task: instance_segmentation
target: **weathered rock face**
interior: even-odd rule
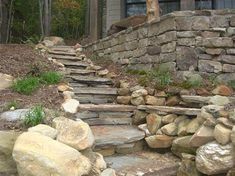
[[[78,150],[82,150],[86,149],[90,147],[94,144],[94,136],[88,124],[80,120],[78,121],[74,121],[66,118],[60,117],[55,119],[54,120],[55,126],[58,131],[57,140],[74,148]]]
[[[145,138],[145,139],[147,143],[150,148],[169,148],[171,146],[174,139],[174,137],[172,137],[165,135],[153,135],[155,136],[150,136]]]
[[[189,142],[190,142],[191,136],[184,136],[186,137],[181,137],[177,138],[173,141],[171,151],[176,155],[180,157],[182,156],[182,153],[195,154],[196,154],[196,148],[191,146]]]
[[[17,172],[16,165],[12,157],[12,153],[15,141],[19,135],[21,133],[19,133],[12,131],[0,131],[0,174],[5,174],[5,175],[9,174],[13,174]]]
[[[19,176],[41,176],[58,175],[63,176],[74,175],[81,176],[90,173],[91,165],[89,159],[80,154],[78,151],[66,145],[54,140],[50,138],[34,132],[26,132],[19,136],[15,144],[13,151],[13,157],[17,164],[17,168],[18,170]]]
[[[197,151],[196,159],[196,163],[197,169],[201,172],[205,174],[210,175],[225,173],[230,169],[234,167],[234,156],[233,145],[231,144],[224,145],[224,146],[219,144],[216,142],[211,142],[207,144],[200,147],[199,148]]]
[[[156,134],[157,130],[161,127],[161,116],[160,116],[156,114],[149,114],[146,118],[147,123],[147,127],[148,129],[151,134]]]
[[[32,127],[27,130],[30,132],[36,132],[41,134],[45,136],[47,136],[53,139],[56,139],[58,131],[57,133],[57,130],[49,126],[43,124],[39,124],[39,125]]]

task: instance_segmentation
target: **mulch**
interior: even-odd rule
[[[44,57],[35,51],[31,46],[25,45],[13,44],[15,45],[0,45],[0,73],[8,74],[13,76],[16,78],[24,77],[25,76],[36,68],[41,72],[50,71],[56,71],[60,69]],[[28,108],[32,107],[36,105],[41,105],[47,108],[55,109],[59,110],[60,106],[63,101],[63,96],[57,91],[56,86],[43,86],[31,95],[23,95],[13,91],[14,90],[8,89],[0,91],[0,112],[5,108],[1,108],[6,106],[14,101],[22,108]],[[0,124],[0,130],[6,128],[7,124]]]

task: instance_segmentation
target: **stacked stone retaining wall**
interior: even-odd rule
[[[215,10],[193,11],[184,11],[174,12],[164,16],[162,16],[160,20],[150,23],[143,24],[134,28],[130,28],[92,43],[85,46],[84,45],[85,51],[90,52],[101,58],[109,58],[115,63],[127,66],[132,69],[150,69],[160,64],[167,66],[170,70],[177,71],[196,71],[200,73],[208,73],[220,75],[220,80],[234,79],[235,75],[235,20],[235,10],[228,9],[226,10]]]

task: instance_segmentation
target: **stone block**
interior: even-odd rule
[[[151,46],[147,47],[147,53],[150,55],[157,55],[161,53],[161,47],[157,46]]]
[[[208,54],[198,54],[199,61],[200,60],[211,60],[212,58],[212,56]]]
[[[235,16],[232,16],[230,20],[230,26],[235,27]]]
[[[235,65],[225,64],[223,66],[223,72],[230,73],[234,73],[235,71]]]
[[[159,31],[159,23],[151,23],[149,26],[149,31],[148,36],[150,37],[158,35]]]
[[[162,53],[167,53],[174,52],[176,49],[176,43],[174,40],[173,42],[165,44],[166,45],[162,45],[161,50]]]
[[[148,28],[146,27],[142,27],[140,28],[139,28],[137,32],[138,32],[138,36],[140,39],[145,38],[149,37],[148,36]]]
[[[230,137],[232,130],[227,128],[224,126],[220,124],[217,124],[215,127],[214,132],[214,136],[217,142],[223,145],[225,145],[229,143],[230,141]]]
[[[168,18],[167,18],[161,21],[160,20],[159,27],[159,33],[157,34],[161,34],[168,31],[175,30],[176,30],[176,26],[175,19],[172,17]]]
[[[193,66],[195,69],[197,66],[198,59],[194,49],[189,47],[179,47],[176,52],[177,54],[177,58],[176,60],[177,66],[179,69],[180,70],[186,71],[190,69],[189,68]]]
[[[192,38],[180,38],[177,40],[177,44],[180,46],[195,46],[196,42],[196,40]]]
[[[228,37],[229,36],[234,36],[235,34],[235,27],[229,27],[227,30]]]
[[[224,62],[230,64],[235,64],[235,56],[233,55],[222,55],[219,59]]]
[[[210,18],[206,16],[194,16],[192,19],[192,29],[195,30],[208,30],[210,27]]]
[[[179,30],[186,30],[191,31],[192,27],[192,21],[191,17],[177,17],[175,18],[176,22],[176,29]]]
[[[199,72],[203,72],[214,73],[218,73],[222,71],[222,64],[219,62],[215,61],[203,60],[199,60],[198,65]]]
[[[235,49],[228,49],[226,50],[227,54],[235,55]]]
[[[129,41],[127,42],[135,40],[138,38],[138,34],[137,31],[131,31],[131,32],[126,34],[126,41]]]
[[[138,41],[137,40],[133,40],[133,41],[126,43],[125,46],[126,50],[133,50],[137,49],[138,45]]]
[[[233,47],[233,42],[232,38],[226,37],[214,37],[212,38],[203,38],[202,41],[202,46],[211,48],[216,47],[220,48]]]
[[[157,36],[157,40],[158,44],[162,44],[174,41],[177,39],[176,35],[176,31],[169,31],[171,32],[167,32],[161,35]]]
[[[207,31],[203,31],[200,33],[201,37],[206,38],[219,37],[220,37],[220,32]]]
[[[192,38],[196,36],[195,32],[193,31],[183,31],[181,32],[177,32],[177,34],[176,34],[178,38]]]
[[[177,58],[176,52],[171,52],[173,53],[161,53],[159,57],[161,63],[172,62],[176,61],[176,56]]]
[[[219,55],[225,52],[224,49],[218,48],[208,48],[204,51],[208,54],[213,55]]]
[[[149,46],[148,45],[148,38],[143,38],[145,39],[141,39],[139,40],[139,44],[138,47],[140,48]]]
[[[211,17],[210,26],[213,27],[228,27],[229,25],[229,21],[227,16],[213,16]]]

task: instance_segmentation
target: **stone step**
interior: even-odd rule
[[[75,99],[76,99],[82,104],[89,104],[87,103],[96,104],[105,104],[114,103],[116,100],[116,96],[110,95],[93,95],[89,94],[91,95],[87,94],[77,94],[75,95]],[[86,88],[85,86],[84,88]]]
[[[75,114],[74,119],[80,119],[84,120],[88,119],[99,118],[103,119],[108,118],[132,118],[133,114],[132,112],[99,112],[83,111],[84,112],[79,112]]]
[[[95,149],[103,149],[113,147],[120,145],[131,143],[142,140],[145,136],[145,132],[141,131],[136,127],[128,125],[115,125],[117,126],[109,125],[105,125],[103,126],[91,126],[91,128],[95,137]]]
[[[54,47],[50,47],[49,50],[54,51],[64,51],[62,52],[73,51],[74,52],[75,51],[73,47],[71,46],[52,46]]]
[[[111,79],[106,78],[102,78],[93,76],[71,76],[71,78],[72,80],[77,82],[80,83],[91,85],[94,84],[94,85],[99,84],[111,85],[113,84]]]
[[[53,59],[55,59],[61,61],[65,60],[66,61],[72,61],[76,62],[77,61],[81,61],[81,59],[79,57],[67,55],[56,55],[52,54],[54,55],[51,54],[47,56],[50,57]]]
[[[174,156],[173,155],[168,153],[166,154],[160,154],[154,151],[153,152],[147,151],[141,151],[143,152],[138,152],[126,155],[121,155],[111,156],[105,157],[105,160],[108,165],[116,171],[116,175],[119,176],[129,175],[132,176],[136,176],[140,175],[145,176],[173,176],[177,175],[177,171],[180,165],[180,163],[179,159]]]
[[[74,88],[74,90],[73,90],[76,95],[82,94],[95,95],[117,95],[117,88],[104,88],[90,87],[86,87],[84,88]]]
[[[94,76],[96,72],[97,71],[91,70],[77,69],[67,69],[67,72],[68,76],[79,76],[77,75],[84,76]]]
[[[59,57],[60,56],[76,56],[76,52],[71,50],[72,51],[61,51],[49,50],[48,52],[50,55]]]
[[[75,120],[81,119],[86,122],[90,125],[92,126],[95,125],[128,125],[132,124],[132,117],[133,113],[127,112],[90,112],[86,111],[84,112],[79,112],[72,118]]]
[[[75,68],[86,69],[89,65],[89,64],[84,62],[78,61],[74,62],[72,61],[60,60],[59,62],[63,64],[65,67],[70,68]]]
[[[140,105],[139,107],[138,105],[138,110],[143,110],[151,113],[155,112],[153,113],[163,114],[161,113],[165,114],[163,113],[169,114],[171,113],[180,115],[184,115],[195,116],[201,112],[201,109],[193,108],[188,108],[176,107],[160,106],[154,106],[144,105]]]
[[[138,108],[136,106],[126,105],[110,104],[102,104],[98,105],[90,104],[81,104],[80,106],[79,104],[78,111],[81,112],[85,111],[96,112],[132,112]]]
[[[115,118],[112,117],[108,118],[99,118],[89,119],[83,120],[91,126],[104,125],[131,125],[132,123],[132,118]]]
[[[209,104],[209,100],[213,97],[211,96],[206,96],[208,97],[200,96],[194,96],[186,95],[182,95],[181,98],[184,102],[188,103],[197,104],[201,104],[201,106]],[[232,104],[235,104],[235,97],[228,97],[228,98]]]

